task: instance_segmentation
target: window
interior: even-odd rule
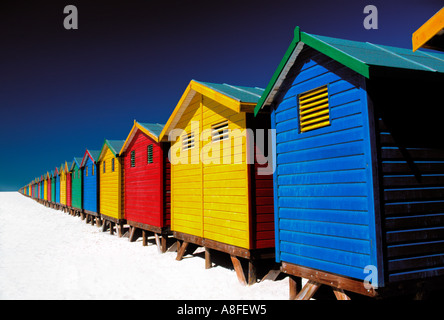
[[[149,164],[153,163],[153,145],[151,144],[147,146],[147,163]]]
[[[86,165],[85,170],[85,176],[88,177],[88,168]]]
[[[223,140],[228,139],[229,135],[228,126],[228,121],[224,121],[222,122],[211,126],[212,133],[212,142],[215,142]]]
[[[103,161],[103,173],[106,173],[106,161]]]
[[[95,172],[95,167],[93,163],[92,165],[92,176],[94,176]]]
[[[309,91],[301,94],[300,94],[298,98],[299,102],[299,116],[300,132],[304,132],[324,127],[330,125],[329,112],[328,93],[328,89],[327,85]]]
[[[130,165],[131,167],[135,167],[135,150],[134,150],[132,151],[131,152],[131,161]]]
[[[115,170],[115,159],[113,158],[110,160],[112,161],[111,164],[111,171],[114,172]]]
[[[189,149],[194,148],[194,133],[189,133],[191,134],[186,134],[183,136],[182,137],[182,150],[184,151]]]

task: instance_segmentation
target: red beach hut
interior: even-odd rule
[[[146,244],[146,232],[153,232],[160,251],[165,253],[166,247],[166,241],[170,224],[170,170],[168,156],[168,151],[163,144],[158,142],[158,137],[165,125],[154,123],[140,123],[134,120],[134,124],[120,152],[122,155],[125,175],[124,176],[124,206],[125,218],[131,229],[129,241],[135,241],[137,231],[142,230],[142,234],[144,245]]]

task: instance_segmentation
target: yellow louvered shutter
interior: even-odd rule
[[[327,85],[320,87],[301,94],[299,96],[299,116],[300,132],[304,132],[323,127],[330,125],[329,109],[328,96],[328,90]]]

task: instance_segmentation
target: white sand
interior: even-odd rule
[[[175,261],[176,253],[170,252],[159,254],[155,245],[142,246],[141,240],[131,243],[127,239],[101,232],[101,228],[87,224],[78,217],[74,217],[60,211],[42,206],[33,200],[15,192],[0,192],[0,299],[160,299],[185,299],[189,300],[224,299],[238,300],[245,299],[288,299],[288,278],[276,281],[265,280],[252,286],[244,286],[240,284],[232,268],[219,266],[206,270],[204,259],[198,256],[187,255],[182,261]]]

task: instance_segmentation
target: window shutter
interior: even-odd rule
[[[147,146],[147,163],[149,164],[153,163],[153,145],[151,144]]]
[[[329,112],[328,93],[328,89],[327,85],[321,87],[304,93],[299,95],[299,116],[300,132],[304,132],[324,127],[330,125]]]
[[[186,134],[183,136],[182,137],[182,150],[184,151],[190,149],[194,147],[195,140],[194,139],[194,133],[189,133],[191,134]]]
[[[131,152],[131,167],[135,167],[135,150],[134,150],[132,151]]]
[[[228,121],[224,121],[222,122],[211,126],[212,134],[212,142],[216,142],[222,140],[228,139],[229,135],[228,126]]]

